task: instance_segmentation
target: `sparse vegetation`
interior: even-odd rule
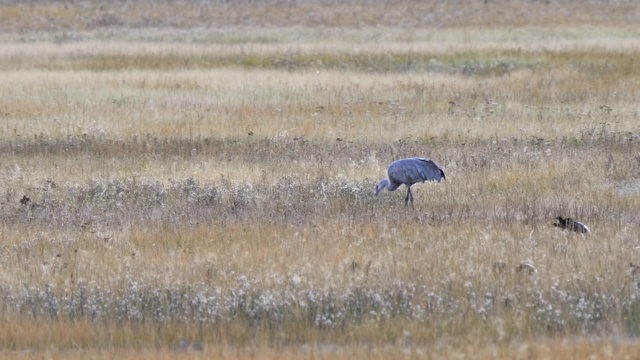
[[[0,356],[32,358],[191,358],[196,354],[232,358],[382,358],[475,356],[479,358],[558,357],[635,358],[640,352],[636,338],[640,332],[638,253],[640,246],[640,147],[638,11],[631,3],[494,1],[460,4],[403,1],[390,4],[306,2],[285,5],[275,1],[220,3],[124,2],[102,7],[96,2],[7,2],[0,5],[0,155],[0,314],[5,325],[0,330]],[[444,183],[416,185],[414,209],[405,208],[402,191],[374,198],[374,187],[392,160],[412,156],[433,157],[448,175]],[[581,220],[592,230],[588,235],[564,231],[552,225],[558,215]]]

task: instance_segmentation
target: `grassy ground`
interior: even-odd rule
[[[0,4],[0,154],[0,312],[5,326],[0,329],[0,356],[31,358],[186,358],[215,356],[229,358],[400,358],[637,357],[640,328],[639,285],[640,164],[639,77],[638,9],[631,3],[502,2],[447,4],[420,2],[377,3],[352,1],[342,5],[305,1],[287,6],[273,2],[173,6],[170,2],[123,2],[117,7],[101,7],[91,2],[8,2]],[[392,160],[413,155],[434,158],[448,175],[444,183],[415,185],[415,206],[404,208],[404,189],[374,197],[374,187]],[[590,225],[591,235],[568,233],[552,226],[555,216],[572,216]]]

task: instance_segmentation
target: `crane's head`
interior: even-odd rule
[[[379,193],[386,187],[389,182],[388,179],[382,179],[376,186],[376,191],[375,195],[378,196]]]

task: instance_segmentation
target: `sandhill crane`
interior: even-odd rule
[[[553,225],[560,228],[569,230],[581,233],[590,233],[590,230],[588,226],[582,223],[571,218],[567,218],[557,217],[558,223],[554,223]]]
[[[413,196],[411,190],[412,185],[419,182],[431,181],[435,181],[439,182],[443,179],[445,179],[445,175],[442,169],[432,160],[423,158],[409,158],[394,161],[388,168],[388,179],[384,179],[379,182],[376,187],[376,196],[385,188],[390,191],[396,190],[400,185],[405,184],[407,188],[407,194],[405,200],[405,206],[410,199],[413,205]]]

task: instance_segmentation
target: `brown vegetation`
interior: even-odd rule
[[[230,358],[333,358],[458,357],[499,358],[565,356],[608,358],[637,357],[640,328],[639,285],[635,265],[640,247],[640,122],[638,110],[639,54],[636,8],[628,2],[503,1],[473,2],[297,2],[287,5],[280,2],[188,3],[125,1],[107,9],[93,2],[7,2],[0,5],[0,155],[0,313],[5,324],[0,331],[0,356],[79,358],[190,358],[197,354]],[[441,184],[416,184],[414,209],[404,208],[402,191],[374,198],[374,187],[392,160],[413,156],[433,157],[448,175]],[[561,231],[550,223],[560,214],[587,222],[591,235]],[[562,18],[562,26],[544,27]]]

